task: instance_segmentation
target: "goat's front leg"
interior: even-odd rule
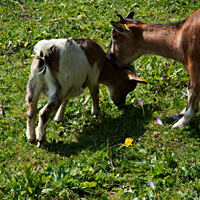
[[[198,113],[199,109],[199,104],[200,94],[199,92],[199,98],[198,96],[197,100],[195,104],[195,107],[194,112],[197,113]],[[183,115],[184,115],[185,112],[187,109],[188,108],[184,108],[180,114]],[[187,90],[187,94],[190,86],[191,85],[189,85]]]
[[[69,101],[67,98],[66,101],[65,99],[59,108],[54,119],[56,123],[59,123],[64,121],[64,116],[65,108]]]
[[[47,122],[49,118],[51,113],[54,111],[55,111],[59,108],[60,104],[61,101],[56,100],[58,101],[54,102],[56,101],[49,101],[41,111],[40,109],[39,116],[39,120],[38,127],[36,129],[36,138],[38,142],[38,146],[40,146],[42,142],[46,141],[46,132]]]
[[[176,123],[174,124],[172,128],[181,128],[185,127],[188,123],[192,121],[194,116],[194,111],[197,111],[199,103],[200,93],[200,84],[199,75],[200,73],[199,68],[195,68],[196,70],[194,73],[194,66],[190,66],[189,68],[190,78],[190,86],[188,87],[188,91],[187,106],[184,113],[183,117]]]
[[[103,114],[100,109],[99,106],[99,84],[96,84],[96,85],[89,87],[91,96],[92,98],[92,109],[91,111],[92,115],[96,116],[97,118],[97,116],[101,118],[103,115]]]

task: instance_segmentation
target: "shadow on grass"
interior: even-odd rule
[[[109,142],[109,146],[113,146],[123,144],[127,137],[133,138],[137,143],[137,139],[143,135],[146,129],[145,125],[148,125],[152,117],[151,112],[153,106],[149,105],[144,105],[145,115],[143,115],[140,107],[132,105],[125,105],[121,110],[123,114],[118,117],[114,118],[109,115],[104,114],[103,120],[91,120],[90,124],[86,124],[81,130],[76,139],[79,142],[64,142],[65,138],[63,137],[60,138],[59,141],[54,140],[49,142],[44,148],[48,151],[50,151],[67,157],[71,155],[75,155],[79,152],[83,150],[97,151],[102,149],[106,147]]]

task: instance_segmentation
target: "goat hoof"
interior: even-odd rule
[[[59,124],[63,121],[59,120],[55,120],[56,125],[57,124]]]
[[[172,126],[172,129],[184,128],[187,124],[187,123],[184,119],[184,117],[182,118]]]
[[[34,144],[36,141],[35,137],[34,139],[28,141],[32,144]]]
[[[38,144],[37,143],[37,147],[45,146],[47,144],[46,140],[37,140]]]
[[[55,117],[54,120],[56,124],[59,124],[64,122],[64,118],[59,117]]]
[[[103,118],[103,113],[100,111],[96,112],[98,113],[92,113],[93,117],[96,118],[101,118],[99,119]]]
[[[32,144],[36,142],[36,139],[34,138],[27,138],[28,141]]]

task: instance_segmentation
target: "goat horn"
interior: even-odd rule
[[[123,19],[122,15],[117,13],[117,15],[120,19],[119,18],[119,23],[126,24],[126,22],[124,18]]]
[[[136,12],[132,11],[124,18],[127,19],[133,19],[133,17],[135,13]]]

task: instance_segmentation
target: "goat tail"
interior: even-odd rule
[[[27,91],[26,100],[29,105],[31,103],[34,96],[39,94],[42,90],[43,87],[45,83],[45,78],[44,78],[48,67],[45,63],[45,60],[44,55],[45,57],[44,50],[39,42],[38,42],[35,47],[34,50],[35,52],[34,59],[31,66],[31,73],[28,82],[27,87]]]
[[[44,58],[50,48],[54,45],[55,41],[53,39],[51,40],[42,40],[37,43],[34,48],[34,51],[36,55],[40,55],[41,50],[43,54],[42,58],[43,57]]]
[[[42,40],[40,41],[35,45],[34,50],[35,54],[35,58],[39,59],[39,63],[38,68],[39,70],[38,74],[42,74],[44,75],[48,66],[45,62],[45,56],[47,55],[48,51],[54,44],[54,40]]]

